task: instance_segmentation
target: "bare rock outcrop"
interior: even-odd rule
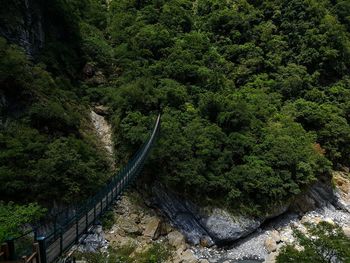
[[[210,247],[214,245],[226,245],[231,243],[236,240],[246,236],[258,229],[264,221],[272,216],[276,216],[286,211],[289,206],[281,207],[273,211],[273,215],[269,214],[264,217],[257,218],[240,215],[233,215],[222,209],[216,208],[212,209],[200,208],[188,200],[181,197],[168,189],[165,189],[162,185],[158,184],[151,188],[154,196],[154,205],[160,209],[175,227],[185,235],[187,241],[194,245],[204,245]]]
[[[99,138],[108,155],[109,159],[110,159],[112,168],[114,168],[114,150],[112,136],[112,128],[105,118],[105,117],[97,113],[98,110],[91,110],[90,115],[92,123]],[[99,111],[100,110],[104,108],[99,107]]]

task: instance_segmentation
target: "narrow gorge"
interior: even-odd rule
[[[350,259],[350,171],[350,0],[53,0],[0,0],[0,262],[52,263],[59,261],[81,260],[87,263],[234,263],[240,262],[295,263],[348,263]]]

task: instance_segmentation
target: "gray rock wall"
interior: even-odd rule
[[[263,219],[251,218],[240,216],[234,216],[227,212],[221,209],[214,209],[209,212],[205,212],[195,205],[187,200],[182,198],[159,184],[157,184],[151,189],[154,196],[154,204],[168,217],[172,224],[184,234],[188,242],[194,245],[211,246],[215,244],[218,245],[225,245],[232,242],[253,232],[258,228],[264,220]]]
[[[154,205],[159,208],[175,227],[184,234],[188,242],[194,245],[203,244],[207,246],[218,245],[227,245],[252,233],[261,227],[262,224],[268,220],[279,216],[290,210],[301,214],[322,207],[330,207],[334,209],[344,209],[345,206],[340,204],[337,199],[330,182],[330,178],[322,178],[312,186],[306,192],[285,205],[276,208],[268,214],[257,218],[239,215],[233,215],[226,211],[218,208],[210,209],[202,209],[179,195],[166,188],[160,184],[155,184],[152,189],[154,200]]]
[[[0,18],[0,35],[9,41],[22,47],[30,58],[35,58],[44,45],[45,35],[43,27],[43,14],[39,3],[35,0],[9,1],[7,0],[4,6],[1,7]]]

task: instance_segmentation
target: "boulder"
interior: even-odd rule
[[[289,228],[285,229],[281,234],[281,241],[287,244],[291,244],[293,243],[295,239],[293,234],[293,230]]]
[[[349,238],[350,238],[350,227],[345,227],[341,228],[343,229],[345,235]]]
[[[110,109],[109,108],[109,107],[101,105],[96,106],[94,107],[94,111],[98,114],[103,116],[107,115]]]
[[[207,248],[211,246],[210,239],[209,241],[207,237],[204,237],[200,239],[200,246],[203,247],[207,247]]]
[[[118,223],[119,228],[122,230],[126,233],[132,235],[137,235],[141,233],[141,232],[138,226],[135,222],[132,221],[127,218],[121,219]]]
[[[274,240],[270,237],[268,237],[265,241],[264,245],[266,249],[268,252],[269,253],[275,252],[277,250],[277,246],[275,240]]]
[[[276,258],[278,254],[278,252],[273,252],[269,254],[268,255],[265,259],[264,263],[274,263],[276,262]]]
[[[150,238],[155,239],[156,239],[159,237],[160,233],[159,229],[160,227],[160,223],[161,223],[160,219],[156,217],[152,217],[145,226],[145,230],[143,231],[143,235]]]
[[[334,223],[333,219],[329,218],[325,218],[324,221],[325,222],[331,225],[335,225],[335,221]]]
[[[277,243],[281,242],[281,237],[278,231],[276,230],[274,230],[272,231],[270,236],[272,240],[273,240]]]
[[[167,236],[168,241],[171,246],[175,247],[176,250],[180,250],[179,249],[183,251],[186,247],[185,239],[183,235],[180,232],[176,231],[172,231],[174,232],[170,232]]]
[[[300,223],[304,224],[309,223],[318,225],[316,224],[319,224],[322,220],[323,222],[323,218],[319,216],[312,217],[308,216],[303,216],[301,220],[300,219]]]
[[[159,234],[162,236],[164,236],[171,232],[172,230],[173,232],[173,229],[170,224],[164,221],[161,221],[160,226],[158,230],[159,230]]]
[[[216,242],[218,244],[222,244],[234,241],[249,234],[253,232],[261,225],[262,221],[257,219],[241,216],[234,216],[230,214],[226,211],[221,209],[213,209],[209,216],[201,219],[201,223],[209,234]]]

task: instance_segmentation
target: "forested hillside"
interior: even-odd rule
[[[114,110],[113,123],[119,132],[116,142],[121,158],[143,140],[150,120],[150,113],[162,110],[162,135],[152,161],[148,167],[150,175],[161,180],[173,188],[204,202],[214,202],[229,207],[239,208],[243,206],[254,213],[271,204],[284,201],[299,193],[319,176],[328,173],[331,168],[349,165],[350,121],[350,81],[349,77],[350,49],[349,21],[350,6],[348,1],[279,0],[269,1],[217,1],[201,0],[195,1],[177,0],[173,1],[112,1],[109,10],[108,34],[120,72],[113,85],[90,90],[92,99],[99,95],[104,103],[108,103]]]
[[[54,203],[63,204],[80,201],[89,196],[106,183],[110,175],[109,165],[105,154],[97,141],[89,116],[88,103],[80,98],[85,93],[82,84],[82,68],[88,59],[88,53],[84,48],[83,35],[81,31],[82,23],[100,24],[98,16],[78,6],[79,2],[68,4],[63,1],[53,1],[49,4],[39,1],[29,1],[30,5],[26,10],[23,1],[1,1],[1,32],[10,39],[0,38],[0,162],[0,199],[4,201],[12,201],[20,203],[35,202],[50,208]],[[24,34],[34,35],[39,33],[45,35],[40,49],[33,43],[22,41]],[[42,32],[37,32],[38,27],[34,27],[27,22],[29,14],[32,20],[42,19]],[[25,50],[13,43],[26,45]],[[95,21],[89,20],[83,16],[94,17]],[[104,7],[95,3],[100,10]],[[88,5],[83,8],[94,8]]]
[[[350,165],[350,2],[346,0],[168,0],[74,0],[35,1],[30,12],[40,12],[45,40],[32,53],[20,48],[16,30],[23,25],[23,1],[1,0],[0,75],[0,200],[23,203],[36,202],[48,207],[55,201],[67,203],[87,197],[107,181],[110,175],[107,158],[98,145],[88,119],[88,106],[99,104],[109,106],[118,163],[123,164],[145,140],[158,112],[162,112],[162,127],[160,139],[145,172],[152,180],[159,180],[171,188],[197,201],[256,214],[278,203],[285,202],[305,189],[321,175],[328,175],[332,169]]]

